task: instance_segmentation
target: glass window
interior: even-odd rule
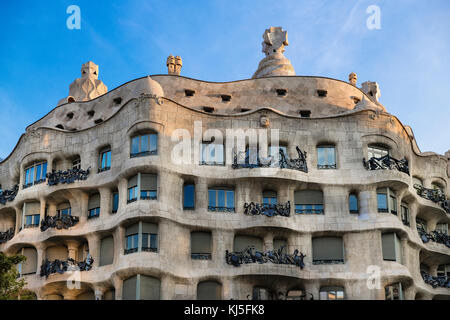
[[[387,195],[385,194],[377,194],[378,212],[388,212]]]
[[[58,215],[62,217],[63,216],[71,216],[71,209],[70,207],[68,208],[58,210]]]
[[[373,145],[369,145],[368,148],[368,159],[375,158],[379,158],[389,155],[389,149],[388,149],[384,147]]]
[[[81,169],[81,159],[80,157],[76,157],[72,162],[72,169],[77,170],[77,169]]]
[[[211,143],[207,143],[203,142],[201,145],[201,157],[200,164],[207,165],[222,165],[225,163],[224,158],[224,148],[223,144]]]
[[[45,181],[46,177],[47,169],[47,163],[45,162],[40,162],[42,163],[37,163],[25,169],[24,184],[24,188],[31,186],[31,185],[40,183],[44,181]]]
[[[131,139],[131,152],[130,156],[133,157],[143,156],[150,155],[157,155],[157,133],[150,133],[136,136]]]
[[[320,289],[320,293],[319,296],[320,300],[344,300],[344,289],[341,287],[325,287]]]
[[[446,223],[437,223],[436,228],[436,230],[442,233],[447,235],[448,233],[448,224]]]
[[[285,156],[286,155],[287,157],[287,147],[285,146],[269,146],[269,152],[268,156],[272,157],[273,161],[272,159],[271,166],[273,167],[277,167],[280,160],[281,160],[280,149],[281,149]]]
[[[273,191],[264,191],[263,194],[263,206],[276,205],[277,203],[277,193]]]
[[[359,212],[358,203],[358,198],[356,194],[350,194],[349,197],[349,209],[350,213],[357,213]]]
[[[183,188],[183,209],[188,210],[193,210],[195,207],[195,188],[194,184],[185,184]]]
[[[88,210],[88,218],[90,218],[99,217],[100,213],[100,209],[98,206],[97,208],[93,208]]]
[[[36,214],[32,215],[27,215],[25,216],[25,220],[24,227],[27,228],[35,227],[39,226],[40,220],[40,214]]]
[[[100,160],[99,166],[99,170],[100,172],[109,170],[111,167],[111,150],[106,150],[102,152],[101,151],[99,162]]]
[[[336,169],[336,160],[335,147],[333,146],[321,146],[317,147],[317,157],[318,169]]]
[[[300,214],[324,214],[323,196],[323,192],[319,190],[303,190],[299,191],[295,191],[295,213]]]
[[[390,209],[391,213],[396,214],[397,214],[397,201],[396,197],[391,195],[390,198]]]
[[[137,251],[138,247],[138,234],[132,234],[127,236],[126,237],[126,253],[135,252]]]
[[[132,187],[128,188],[128,200],[126,201],[131,202],[137,200],[137,186]]]
[[[116,213],[118,211],[119,203],[119,193],[117,192],[113,192],[112,197],[112,213]]]
[[[141,190],[140,199],[145,200],[156,200],[157,198],[157,191],[155,190]]]
[[[416,224],[417,230],[420,230],[426,233],[427,231],[427,222],[425,220],[418,218],[416,218]]]
[[[406,203],[402,203],[401,206],[401,215],[402,221],[404,225],[408,226],[410,225],[409,210],[408,205]]]
[[[157,252],[157,234],[143,233],[142,234],[142,250],[145,251]]]
[[[388,300],[403,300],[402,286],[401,283],[396,283],[385,287],[385,299]]]
[[[209,189],[208,192],[209,197],[208,202],[208,210],[213,211],[226,211],[230,212],[235,210],[234,203],[234,191],[225,189]]]

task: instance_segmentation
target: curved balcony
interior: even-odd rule
[[[408,162],[405,158],[398,160],[386,154],[385,156],[377,158],[373,157],[366,161],[364,157],[363,161],[364,167],[368,170],[396,170],[405,173],[409,175],[409,169]]]

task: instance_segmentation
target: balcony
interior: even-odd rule
[[[409,175],[409,171],[408,162],[405,158],[398,160],[386,154],[385,156],[377,158],[373,157],[366,161],[364,157],[363,161],[364,167],[368,170],[396,170],[405,173]]]
[[[443,191],[439,189],[430,189],[426,188],[419,184],[414,184],[414,188],[417,190],[417,194],[423,198],[434,202],[438,204],[448,213],[450,213],[450,200],[447,200],[445,195]]]
[[[92,267],[94,260],[91,255],[88,254],[88,257],[84,261],[78,262],[73,259],[69,258],[66,260],[58,260],[50,261],[46,259],[41,266],[40,273],[41,277],[45,276],[47,278],[51,274],[57,273],[62,274],[68,271],[89,271]]]
[[[20,186],[16,185],[11,189],[3,190],[0,190],[0,204],[1,204],[5,205],[7,201],[8,201],[12,202],[15,198],[18,192]]]
[[[239,152],[236,154],[234,156],[232,167],[233,169],[250,168],[248,169],[257,168],[265,168],[274,167],[292,169],[302,171],[307,173],[308,171],[306,160],[307,152],[302,152],[298,146],[296,148],[298,154],[298,158],[294,159],[289,159],[282,148],[279,149],[279,160],[274,159],[274,157],[270,156],[264,159],[260,158],[259,155],[250,161],[250,156],[249,152]]]
[[[434,288],[440,287],[445,288],[450,288],[450,278],[449,278],[445,276],[432,276],[427,273],[423,271],[421,271],[421,275],[425,283],[430,285]]]
[[[443,244],[450,248],[450,236],[437,230],[431,231],[431,233],[427,233],[424,229],[419,227],[417,230],[421,239],[423,243],[428,243],[430,240],[437,243]]]
[[[69,228],[74,226],[75,225],[79,222],[79,218],[74,216],[69,215],[65,215],[63,216],[46,216],[41,222],[41,226],[40,228],[42,232],[43,232],[50,228],[55,228],[59,230],[64,229],[69,229]]]
[[[268,217],[278,216],[282,216],[289,217],[290,215],[290,200],[284,204],[260,204],[252,202],[244,204],[244,213],[248,215],[264,215]]]
[[[14,236],[15,231],[14,228],[11,228],[4,232],[0,232],[0,244],[4,243],[12,239]]]
[[[90,172],[90,166],[87,170],[83,170],[79,168],[71,169],[70,169],[66,171],[59,171],[55,172],[47,173],[48,182],[46,183],[50,186],[54,186],[60,183],[65,184],[70,184],[76,182],[74,181],[82,180],[86,180]]]
[[[276,250],[261,252],[254,249],[255,248],[251,246],[243,251],[239,252],[229,252],[227,249],[225,255],[227,265],[228,264],[238,267],[242,264],[257,263],[261,264],[270,262],[274,264],[279,264],[294,265],[300,267],[302,270],[305,266],[303,260],[305,256],[297,249],[292,254],[288,254],[284,252],[285,245],[280,248],[281,249]]]

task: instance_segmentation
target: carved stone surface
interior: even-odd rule
[[[305,265],[304,264],[303,260],[306,255],[300,252],[300,255],[298,249],[295,249],[293,254],[284,253],[285,246],[281,246],[278,250],[274,250],[262,252],[253,250],[255,248],[251,246],[241,252],[230,252],[226,249],[226,263],[237,267],[242,264],[257,263],[261,263],[259,264],[270,262],[276,264],[284,264],[295,265],[303,269]]]
[[[441,287],[446,288],[450,288],[450,278],[449,278],[445,276],[432,276],[429,274],[423,271],[421,271],[421,275],[425,283],[429,284],[430,285],[434,288]]]
[[[406,158],[398,160],[388,155],[379,158],[373,157],[366,161],[363,158],[363,164],[367,170],[387,170],[385,169],[393,170],[397,170],[405,173],[409,175],[409,171],[408,162]]]
[[[50,228],[55,228],[59,230],[63,229],[67,229],[74,226],[75,225],[79,222],[79,218],[75,216],[66,215],[61,217],[57,216],[46,216],[41,222],[40,230],[43,232]]]
[[[69,88],[69,97],[71,97],[76,101],[86,101],[94,99],[108,92],[107,86],[100,80],[98,80],[98,76],[99,70],[98,65],[90,61],[82,65],[81,72],[82,77],[73,81]]]
[[[361,90],[371,98],[373,102],[378,102],[379,98],[381,95],[378,83],[377,82],[367,81],[363,83],[362,84]]]
[[[60,183],[67,184],[73,183],[78,180],[86,180],[90,172],[90,167],[86,170],[78,169],[70,169],[66,171],[59,171],[55,172],[47,173],[48,182],[46,183],[50,186],[54,186]]]
[[[18,193],[19,187],[18,185],[15,185],[12,189],[0,191],[0,204],[6,204],[7,201],[13,201]]]
[[[181,57],[178,56],[174,57],[173,55],[169,55],[167,59],[166,63],[168,70],[168,74],[173,75],[180,75],[180,73],[182,66],[182,61]]]
[[[289,60],[285,58],[283,54],[285,50],[284,48],[288,45],[287,31],[283,31],[281,27],[271,27],[266,29],[263,35],[262,50],[266,56],[259,64],[257,69],[252,78],[257,78],[271,76],[291,76],[295,75],[294,69]]]
[[[272,167],[276,166],[280,168],[284,168],[297,170],[302,171],[307,173],[308,171],[306,159],[307,153],[301,151],[297,145],[296,149],[298,154],[298,158],[294,159],[290,159],[284,152],[282,148],[279,149],[280,160],[276,160],[271,156],[263,159],[258,156],[260,155],[255,155],[255,157],[250,158],[250,152],[238,152],[238,154],[235,153],[232,165],[232,169],[250,168],[257,168]]]
[[[414,184],[414,188],[417,190],[417,194],[422,197],[426,199],[434,202],[439,204],[447,213],[450,213],[450,200],[446,199],[446,197],[443,191],[439,189],[430,189],[426,188],[419,184]]]
[[[349,83],[353,85],[354,86],[356,86],[357,82],[357,77],[356,73],[352,72],[349,75]]]
[[[290,216],[290,201],[286,202],[288,203],[282,204],[263,204],[263,205],[256,203],[252,202],[244,204],[244,213],[248,215],[265,215],[269,217],[278,216],[276,215],[288,217]]]
[[[4,232],[0,232],[0,244],[3,243],[4,243],[12,239],[14,236],[15,231],[14,228],[10,228],[10,229]]]
[[[47,278],[50,274],[57,273],[62,274],[67,271],[89,271],[92,267],[94,260],[90,254],[84,261],[78,262],[73,259],[69,258],[66,260],[58,260],[50,261],[47,259],[42,263],[40,271],[40,275],[41,277],[45,276]]]

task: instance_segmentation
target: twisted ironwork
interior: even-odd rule
[[[293,254],[288,254],[284,252],[285,246],[281,246],[278,250],[271,250],[263,252],[255,250],[254,246],[249,246],[248,248],[240,252],[229,252],[227,249],[225,255],[227,265],[228,264],[237,267],[242,264],[257,263],[263,264],[269,262],[276,264],[285,264],[294,265],[299,267],[303,269],[305,265],[303,261],[304,257],[306,256],[297,249],[294,250]]]
[[[83,170],[79,168],[70,169],[65,171],[58,171],[56,172],[54,171],[46,175],[48,179],[47,183],[49,186],[53,186],[59,184],[59,183],[68,184],[74,183],[75,181],[82,180],[86,180],[90,172],[90,166],[87,170]]]
[[[373,157],[366,161],[364,157],[363,160],[364,167],[368,170],[385,170],[387,169],[392,170],[396,170],[405,173],[409,175],[409,169],[408,162],[405,158],[398,160],[388,155],[378,158]]]
[[[280,159],[276,159],[272,156],[268,156],[267,158],[263,158],[256,156],[254,161],[250,161],[250,152],[242,152],[235,153],[232,165],[232,169],[249,168],[260,168],[275,167],[291,169],[302,171],[306,173],[308,172],[307,164],[306,159],[307,154],[305,150],[303,153],[297,145],[296,148],[298,154],[298,158],[294,159],[290,159],[281,147],[279,150]]]
[[[0,232],[0,244],[3,243],[4,243],[12,239],[14,236],[15,231],[14,228],[10,228],[10,229],[4,232]]]
[[[278,216],[276,215],[288,217],[290,216],[290,200],[284,204],[262,204],[252,202],[244,204],[244,213],[248,215],[264,215],[269,217]]]
[[[430,285],[434,288],[441,287],[446,288],[450,288],[450,278],[449,278],[445,276],[432,276],[429,274],[423,271],[421,271],[421,275],[425,283],[429,284]]]
[[[66,215],[62,216],[46,216],[41,222],[40,230],[43,232],[50,228],[55,228],[59,230],[63,229],[67,229],[74,226],[75,225],[79,222],[79,217],[69,215]]]
[[[430,241],[443,244],[450,248],[450,236],[442,232],[437,230],[431,231],[431,233],[426,233],[426,231],[422,228],[417,228],[418,232],[421,239],[423,243],[427,243]]]
[[[10,202],[14,200],[17,194],[19,189],[19,185],[16,184],[12,189],[2,190],[0,190],[0,204],[6,204],[7,201],[11,201]]]
[[[40,271],[40,275],[41,277],[45,276],[47,278],[50,274],[57,273],[62,274],[68,271],[88,271],[92,268],[94,260],[89,253],[87,257],[84,261],[78,262],[71,258],[69,258],[66,260],[58,260],[50,261],[47,259],[42,263]]]
[[[446,199],[445,193],[440,189],[432,189],[426,188],[419,184],[414,184],[413,187],[417,190],[417,194],[422,197],[426,199],[434,202],[438,204],[448,213],[450,213],[450,200]]]

